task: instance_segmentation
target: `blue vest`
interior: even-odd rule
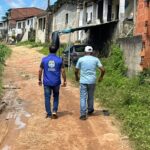
[[[46,86],[57,86],[61,84],[61,73],[62,63],[62,59],[54,54],[49,54],[48,56],[43,58],[41,63],[41,67],[42,67],[44,71],[43,76],[43,84]]]

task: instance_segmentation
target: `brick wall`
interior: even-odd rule
[[[134,33],[134,35],[141,35],[142,37],[142,47],[140,55],[141,55],[141,62],[140,64],[142,68],[150,68],[150,2],[144,2],[144,0],[138,0],[137,12],[136,19],[136,23]]]

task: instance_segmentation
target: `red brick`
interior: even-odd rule
[[[138,7],[138,9],[143,9],[144,7],[144,3],[140,3]]]

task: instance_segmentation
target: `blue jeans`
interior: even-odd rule
[[[47,115],[51,116],[52,112],[51,111],[51,102],[50,102],[52,91],[53,93],[53,99],[54,97],[53,104],[53,112],[57,112],[58,111],[59,99],[59,93],[60,85],[56,86],[44,86],[44,90],[45,102],[45,107],[47,114]]]
[[[95,84],[80,84],[80,115],[83,116],[81,115],[86,115],[86,111],[88,108],[88,112],[93,112],[94,110],[94,98]]]

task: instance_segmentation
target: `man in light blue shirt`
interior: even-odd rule
[[[94,95],[96,79],[96,69],[99,68],[99,70],[101,73],[98,80],[99,82],[102,80],[105,73],[105,70],[102,65],[99,59],[93,56],[92,57],[93,52],[93,48],[90,46],[86,46],[85,49],[85,56],[84,56],[80,58],[79,59],[76,65],[75,73],[76,81],[79,81],[79,69],[80,71],[80,119],[82,120],[86,120],[87,116],[87,114],[90,115],[94,112]],[[86,102],[88,106],[86,108]],[[88,110],[88,113],[86,113],[86,110]]]

